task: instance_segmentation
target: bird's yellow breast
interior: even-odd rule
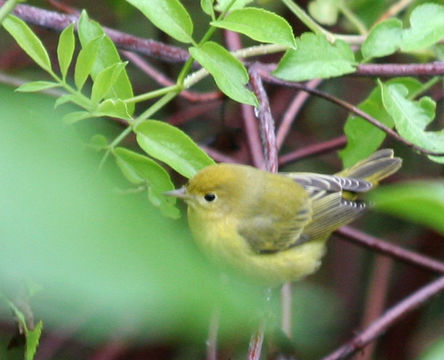
[[[240,218],[235,216],[226,216],[212,219],[202,218],[208,215],[189,206],[188,213],[188,221],[198,247],[220,266],[224,268],[234,268],[243,276],[255,279],[263,283],[278,284],[287,281],[293,281],[306,276],[316,271],[320,265],[320,261],[325,252],[325,244],[327,237],[315,240],[281,251],[273,253],[258,253],[253,250],[248,243],[237,231]]]

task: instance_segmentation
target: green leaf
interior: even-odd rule
[[[302,81],[317,78],[328,78],[354,72],[356,64],[353,53],[349,45],[341,40],[337,40],[334,44],[329,43],[325,36],[311,33],[304,33],[296,42],[297,50],[289,49],[285,54],[279,63],[277,69],[273,72],[276,77],[286,80],[293,81]]]
[[[349,115],[346,122],[344,129],[347,140],[347,144],[345,148],[338,152],[343,162],[344,168],[350,167],[357,162],[373,154],[380,146],[386,137],[386,133],[359,116],[355,115]],[[358,105],[359,108],[390,128],[394,127],[394,122],[391,117],[383,107],[380,88],[376,86],[365,100]],[[395,78],[388,81],[387,84],[402,84],[408,89],[409,95],[421,89],[422,85],[416,78]]]
[[[377,209],[381,210],[406,219],[429,226],[444,235],[444,224],[443,220],[444,208],[444,183],[442,182],[414,182],[381,187],[370,193],[369,197]]]
[[[100,45],[104,38],[103,36],[100,36],[89,42],[86,46],[81,49],[78,55],[74,73],[74,79],[77,89],[81,90],[88,77],[91,73],[94,63],[98,54],[98,50]]]
[[[268,43],[272,43],[294,48],[295,46],[295,41],[291,27],[285,19],[278,15],[272,12],[257,8],[245,8],[230,12],[223,20],[211,22],[211,25],[244,34],[257,41]]]
[[[120,75],[124,69],[127,63],[118,62],[102,70],[97,76],[94,80],[92,88],[91,96],[91,100],[93,103],[97,103],[103,99],[110,91],[118,79]]]
[[[189,49],[191,56],[201,64],[213,77],[217,85],[222,92],[232,99],[236,101],[254,106],[258,105],[255,95],[244,86],[248,83],[249,78],[248,73],[243,64],[223,47],[213,42],[207,42],[198,48],[194,47]]]
[[[26,342],[25,359],[28,360],[33,360],[38,346],[42,331],[43,325],[42,321],[39,321],[36,325],[33,330],[28,330],[26,333]]]
[[[8,15],[3,22],[3,26],[10,34],[15,40],[18,44],[25,52],[29,56],[41,67],[48,72],[52,71],[51,70],[51,65],[49,57],[47,52],[44,46],[40,40],[26,23],[22,20],[12,15]]]
[[[100,115],[105,116],[120,118],[129,121],[132,119],[129,113],[128,109],[128,105],[120,99],[107,99],[99,104],[97,110]]]
[[[212,20],[215,17],[213,5],[214,4],[214,0],[201,0],[201,7],[203,11],[207,14],[211,16]]]
[[[60,35],[58,44],[57,51],[58,60],[63,80],[65,79],[67,74],[68,69],[71,63],[73,57],[75,46],[74,28],[74,24],[70,24],[69,26],[64,29]]]
[[[67,124],[72,124],[85,119],[94,117],[94,115],[87,111],[79,111],[77,112],[72,112],[67,114],[63,117],[62,121]]]
[[[190,16],[184,6],[177,0],[152,0],[148,1],[142,0],[126,0],[131,4],[141,11],[155,26],[173,38],[181,42],[188,43],[192,43],[193,24]]]
[[[395,52],[400,46],[402,38],[402,23],[399,19],[393,18],[379,23],[373,27],[365,41],[362,45],[361,50],[364,59],[368,59],[374,57],[380,57],[389,55]]]
[[[430,97],[423,97],[418,101],[412,101],[407,98],[408,92],[407,88],[403,85],[395,84],[388,85],[380,82],[384,107],[394,120],[396,129],[402,137],[413,143],[431,151],[444,152],[444,130],[436,131],[425,131],[426,126],[434,119],[436,104]],[[444,156],[440,157],[434,156],[429,156],[429,159],[440,163],[444,163]]]
[[[114,149],[113,154],[115,155],[117,164],[126,178],[131,182],[138,185],[142,184],[147,185],[149,198],[152,204],[159,207],[164,214],[173,218],[179,218],[180,212],[175,205],[176,201],[162,194],[175,188],[171,180],[169,174],[159,164],[147,157],[124,148],[118,148]]]
[[[36,351],[38,346],[41,333],[43,325],[41,321],[38,322],[34,328],[35,329],[29,330],[27,320],[25,315],[20,308],[9,299],[5,298],[21,329],[23,329],[25,337],[25,360],[33,360]]]
[[[89,19],[86,11],[82,11],[78,24],[78,34],[82,47],[84,47],[93,40],[98,37],[103,36],[103,40],[100,44],[95,62],[91,71],[91,75],[93,79],[104,69],[116,63],[122,62],[118,52],[112,40],[108,37],[98,23]],[[115,97],[125,100],[133,97],[133,93],[132,86],[125,69],[124,69],[118,78],[112,89]],[[128,106],[128,113],[133,114],[135,106],[132,102]]]
[[[313,0],[308,5],[308,12],[315,20],[321,24],[329,26],[335,25],[337,23],[338,15],[339,11],[338,0]]]
[[[21,92],[35,92],[51,88],[60,87],[60,84],[54,82],[48,81],[32,81],[34,82],[29,82],[22,85],[17,88],[16,91]]]
[[[430,46],[436,43],[444,37],[444,6],[431,3],[427,3],[418,6],[413,10],[410,16],[410,29],[405,29],[402,35],[402,40],[401,49],[404,51],[409,51],[422,49]]]
[[[229,9],[229,11],[233,11],[244,7],[248,4],[253,2],[253,0],[236,0]],[[232,0],[217,0],[217,3],[215,7],[216,10],[222,12],[226,11],[228,7],[232,2]]]
[[[179,129],[164,122],[153,120],[147,120],[136,127],[135,131],[137,135],[137,141],[140,147],[149,155],[166,163],[176,171],[185,177],[190,178],[194,176],[198,171],[205,167],[215,163],[205,152],[204,153],[191,138]]]

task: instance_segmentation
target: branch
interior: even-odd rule
[[[357,66],[356,72],[350,75],[357,76],[389,77],[404,76],[423,76],[421,75],[431,76],[444,75],[444,62],[436,62],[421,64],[362,64]]]
[[[251,337],[248,351],[248,355],[247,359],[250,360],[260,360],[263,341],[264,339],[264,333],[265,329],[264,324],[261,324],[261,325],[257,332]]]
[[[343,135],[336,138],[323,142],[312,145],[296,150],[284,155],[279,158],[279,166],[284,165],[290,162],[298,160],[304,158],[316,155],[320,155],[334,150],[341,149],[347,142],[347,138]]]
[[[166,61],[175,63],[184,62],[188,59],[189,55],[187,51],[178,47],[168,45],[154,40],[137,37],[126,33],[105,27],[103,27],[106,33],[119,48],[134,51],[146,55],[162,59]],[[13,12],[13,14],[19,17],[28,23],[54,30],[61,32],[65,28],[72,23],[77,23],[79,17],[72,15],[68,15],[27,5],[17,5]],[[0,6],[6,1],[0,0]]]
[[[441,277],[425,286],[403,300],[388,310],[363,331],[333,352],[322,359],[323,360],[334,360],[343,359],[351,355],[364,347],[376,338],[385,332],[387,328],[400,319],[400,318],[418,307],[433,296],[444,290],[444,276]]]
[[[303,105],[309,97],[309,93],[301,91],[296,95],[286,111],[283,117],[276,135],[276,140],[278,149],[280,149],[286,137],[297,114],[299,112]],[[315,79],[307,82],[307,87],[316,88],[322,81],[322,79]]]
[[[393,4],[385,13],[381,15],[377,21],[376,20],[377,23],[384,20],[395,16],[404,9],[411,4],[414,0],[399,0],[399,1]]]
[[[230,163],[239,163],[236,159],[222,153],[210,147],[204,145],[200,145],[201,149],[204,151],[215,160],[219,162]]]
[[[414,252],[403,248],[370,235],[348,226],[344,226],[334,232],[337,234],[357,244],[362,245],[368,248],[401,261],[408,264],[416,266],[416,267],[441,274],[444,274],[444,263]]]
[[[361,321],[361,327],[365,328],[381,316],[384,310],[389,288],[390,276],[393,266],[393,261],[391,258],[383,256],[377,256],[372,264],[371,277],[368,287],[366,290],[366,296],[363,317]],[[371,360],[374,356],[374,351],[378,342],[375,341],[364,349],[356,360]]]
[[[401,137],[397,132],[383,124],[357,107],[347,102],[332,95],[316,89],[307,87],[306,85],[300,83],[287,81],[279,79],[271,75],[269,71],[271,67],[262,65],[258,69],[262,78],[266,81],[275,84],[289,87],[305,91],[312,94],[325,99],[340,106],[370,122],[370,123],[383,131],[388,135],[407,146],[408,146],[421,153],[434,156],[444,156],[444,153],[431,151],[421,147]]]
[[[266,170],[272,172],[277,172],[278,166],[278,162],[276,138],[275,131],[274,120],[271,113],[268,97],[263,85],[261,77],[257,70],[257,64],[255,63],[249,69],[251,87],[257,98],[259,103],[257,110],[257,115],[259,119],[260,128],[260,132],[266,165]]]

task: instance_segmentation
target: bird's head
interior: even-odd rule
[[[248,167],[240,165],[228,164],[217,164],[206,167],[199,172],[182,188],[165,193],[166,195],[176,197],[182,199],[192,208],[197,211],[202,210],[209,216],[223,216],[232,211],[241,205],[246,183]]]

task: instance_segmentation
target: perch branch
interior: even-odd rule
[[[444,290],[444,276],[441,276],[436,280],[428,284],[406,298],[388,310],[380,317],[360,333],[330,354],[323,358],[322,360],[334,360],[343,359],[351,355],[364,347],[376,338],[385,332],[387,328],[397,321],[403,316],[421,305],[435,295]]]
[[[403,262],[429,271],[433,271],[444,275],[444,263],[408,250],[391,243],[386,242],[376,237],[370,235],[348,226],[344,226],[336,231],[337,234],[353,242],[366,247],[383,254],[399,260]]]

